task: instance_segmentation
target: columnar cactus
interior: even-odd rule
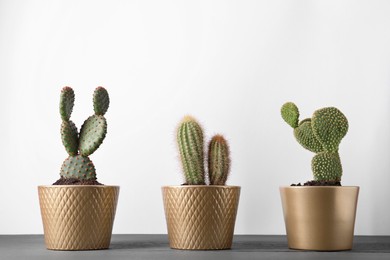
[[[312,169],[315,181],[341,181],[342,171],[342,167],[338,151],[340,142],[346,134],[348,130],[348,121],[344,114],[341,111],[334,107],[327,107],[315,111],[312,117],[303,120],[299,123],[299,111],[296,105],[292,102],[288,102],[283,105],[281,109],[281,113],[282,117],[288,124],[294,128],[294,135],[296,139],[304,148],[317,154],[312,158]]]
[[[190,116],[185,116],[180,123],[177,132],[177,139],[182,166],[186,182],[185,185],[206,185],[205,167],[204,144],[204,136],[202,128],[194,118]],[[211,185],[225,185],[229,173],[230,167],[229,147],[225,138],[221,135],[215,135],[211,140],[209,144],[208,155],[209,181]]]
[[[68,87],[64,87],[61,92],[60,101],[60,113],[62,121],[61,132],[62,142],[69,156],[64,162],[61,168],[60,174],[61,178],[68,179],[91,180],[96,180],[96,173],[94,165],[88,156],[92,154],[102,143],[106,135],[107,129],[107,123],[104,115],[108,108],[109,104],[109,98],[108,93],[102,86],[95,89],[93,97],[93,102],[95,114],[89,117],[84,123],[81,128],[80,133],[78,133],[77,128],[70,118],[73,109],[75,96],[72,88]]]
[[[225,185],[227,179],[229,174],[230,168],[230,153],[228,143],[222,135],[215,135],[210,141],[208,147],[208,159],[209,179],[211,185]]]
[[[204,152],[204,137],[202,128],[199,124],[194,118],[190,116],[184,117],[179,126],[177,134],[178,145],[184,173],[187,185],[201,185],[205,184]]]

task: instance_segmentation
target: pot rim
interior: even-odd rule
[[[118,185],[38,185],[39,188],[62,188],[66,187],[73,188],[88,188],[92,187],[103,188],[112,188],[110,187],[120,188],[120,186]]]
[[[206,188],[204,189],[211,188],[241,188],[241,186],[229,185],[164,185],[166,186],[161,186],[161,188]]]
[[[349,188],[360,188],[360,186],[279,186],[279,189],[289,189],[287,188],[296,189],[332,189]]]

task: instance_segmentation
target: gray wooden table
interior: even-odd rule
[[[286,236],[242,235],[238,235],[234,237],[233,247],[231,250],[209,251],[197,251],[175,250],[169,248],[168,244],[167,235],[113,235],[110,249],[106,250],[84,251],[56,251],[46,250],[42,235],[0,235],[0,260],[40,260],[53,259],[60,260],[64,259],[71,260],[84,259],[99,260],[118,259],[135,260],[140,259],[144,260],[153,259],[163,260],[167,259],[172,260],[177,259],[184,260],[189,259],[204,260],[211,259],[216,260],[221,259],[225,260],[232,259],[238,260],[243,259],[282,259],[295,260],[314,259],[318,260],[327,259],[341,259],[368,260],[383,259],[390,260],[390,236],[356,236],[354,242],[354,248],[352,251],[334,252],[320,252],[291,250],[287,248]]]

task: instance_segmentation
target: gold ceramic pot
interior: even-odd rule
[[[302,186],[296,187],[280,187],[280,191],[289,248],[296,249],[324,251],[331,251],[348,250],[352,249],[354,233],[354,228],[359,188],[355,186]]]
[[[236,186],[229,186],[186,185],[182,186],[168,186],[162,187],[163,198],[169,239],[170,247],[177,249],[209,250],[216,249],[227,249],[231,248],[233,238],[235,221],[238,207],[240,191],[240,187]]]
[[[45,244],[48,249],[57,250],[82,250],[105,249],[109,247],[110,243],[113,224],[119,192],[119,186],[93,185],[53,185],[51,186],[38,186],[39,199],[44,231]]]

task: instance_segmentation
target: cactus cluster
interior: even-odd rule
[[[106,135],[107,129],[107,123],[104,115],[109,106],[109,96],[107,90],[102,87],[99,87],[95,89],[93,97],[94,115],[90,116],[83,124],[79,133],[75,124],[70,119],[74,104],[75,97],[73,89],[69,87],[64,87],[61,92],[60,99],[60,113],[62,121],[61,130],[61,134],[62,142],[69,156],[63,163],[61,169],[60,174],[61,178],[66,179],[91,180],[96,180],[96,173],[94,165],[88,156],[92,154],[102,143]]]
[[[186,181],[185,185],[206,185],[204,143],[204,137],[203,130],[199,123],[191,116],[185,116],[180,123],[177,132],[177,139],[184,176]],[[208,171],[208,176],[210,185],[225,185],[230,169],[230,153],[228,144],[224,137],[220,134],[213,136],[208,145],[208,155],[207,159]]]
[[[296,105],[291,102],[287,102],[282,106],[281,111],[282,118],[294,129],[294,135],[299,144],[300,144],[306,149],[317,154],[312,158],[312,169],[315,181],[341,181],[342,171],[342,167],[338,151],[340,142],[346,134],[348,130],[348,121],[344,114],[341,111],[334,107],[326,107],[315,111],[312,117],[303,120],[299,122],[299,111]]]

